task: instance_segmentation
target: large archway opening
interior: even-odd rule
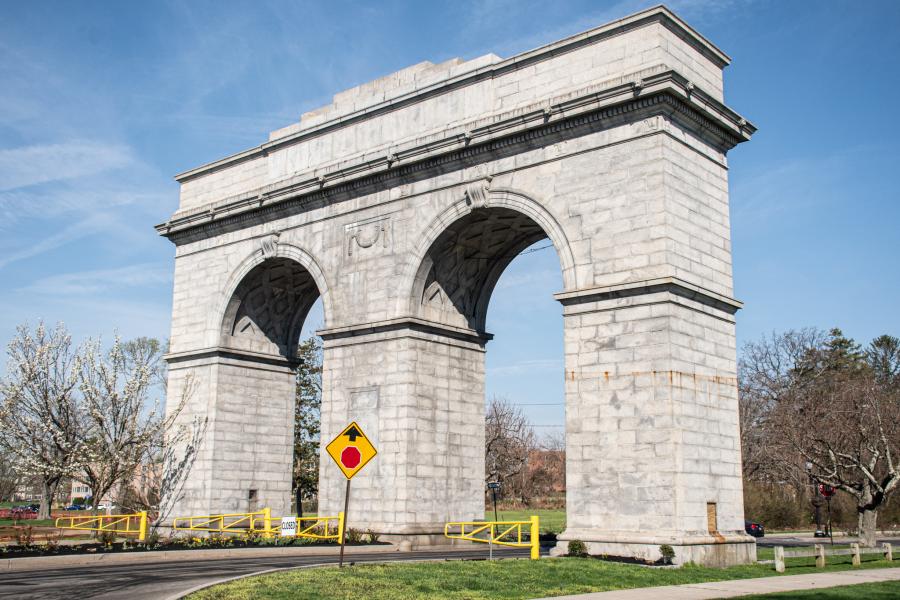
[[[561,306],[552,295],[562,289],[562,278],[554,246],[546,239],[529,246],[515,258],[503,272],[490,299],[486,325],[494,337],[487,347],[485,371],[486,429],[486,479],[498,479],[501,475],[506,481],[499,493],[500,518],[518,518],[525,509],[542,517],[542,530],[559,533],[564,525],[565,493],[565,403],[563,321]],[[499,438],[502,442],[511,437],[522,442],[490,448],[491,438]],[[503,452],[513,453],[508,462],[498,460]],[[503,417],[513,417],[510,423],[503,423]],[[488,505],[494,500],[489,492]],[[511,425],[514,433],[505,431]]]
[[[483,412],[476,416],[485,422],[484,486],[481,491],[489,506],[494,492],[488,492],[488,480],[500,480],[501,509],[543,506],[561,513],[564,505],[565,448],[564,367],[562,310],[551,294],[564,288],[563,273],[566,264],[558,255],[547,231],[529,214],[508,206],[494,206],[474,209],[447,224],[427,249],[418,271],[414,290],[417,317],[433,322],[470,331],[484,340],[491,339],[485,356]]]

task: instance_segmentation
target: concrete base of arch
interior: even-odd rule
[[[387,541],[408,541],[416,547],[446,542],[442,534],[446,521],[482,519],[484,512],[484,346],[490,336],[416,319],[398,319],[389,321],[322,331],[324,354],[322,426],[321,438],[326,444],[351,421],[356,421],[377,448],[378,456],[352,479],[347,527],[378,532]],[[323,452],[320,469],[319,514],[333,514],[343,509],[345,480],[328,455]]]
[[[744,533],[741,466],[737,416],[736,368],[730,349],[734,347],[734,313],[741,304],[671,277],[626,284],[557,294],[564,307],[566,370],[567,528],[562,534],[557,552],[564,553],[570,540],[585,541],[591,553],[657,559],[661,543],[675,547],[677,561],[721,566],[749,562],[755,558],[755,541]]]
[[[291,515],[291,476],[294,409],[294,374],[292,366],[281,357],[224,348],[211,349],[168,355],[169,375],[168,392],[172,398],[186,397],[183,415],[196,415],[192,427],[202,429],[200,450],[192,462],[189,474],[177,496],[167,520],[185,516],[253,512],[269,506],[273,515]],[[190,440],[189,419],[181,419],[185,426],[184,434],[172,450],[175,457],[185,456],[184,445]]]
[[[728,535],[718,534],[714,536],[703,534],[687,536],[674,533],[667,535],[663,532],[655,536],[636,536],[631,533],[569,530],[559,537],[557,545],[550,551],[550,556],[562,556],[567,554],[569,541],[579,540],[585,543],[589,554],[595,556],[602,555],[635,558],[650,561],[658,561],[662,556],[660,550],[661,545],[670,545],[674,552],[673,564],[680,565],[691,563],[708,566],[724,567],[742,564],[751,564],[756,562],[756,541],[742,532],[734,532]]]

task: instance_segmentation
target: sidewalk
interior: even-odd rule
[[[752,594],[761,594],[790,591],[813,590],[831,587],[896,580],[900,580],[900,568],[859,570],[787,576],[776,576],[761,578],[646,588],[642,588],[553,597],[542,600],[635,600],[649,598],[664,598],[668,600],[709,600],[736,597]]]

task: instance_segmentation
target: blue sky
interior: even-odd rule
[[[302,112],[328,103],[334,93],[424,60],[474,57],[490,52],[509,56],[650,6],[654,2],[552,2],[489,0],[466,2],[108,2],[3,2],[0,7],[0,338],[5,344],[21,321],[64,321],[76,336],[168,336],[173,247],[152,229],[175,210],[178,191],[173,174],[260,143],[270,131],[296,121]],[[726,71],[726,101],[761,128],[752,141],[730,152],[735,295],[747,304],[738,317],[739,341],[771,331],[803,326],[839,327],[863,342],[883,332],[900,335],[898,311],[900,196],[895,183],[900,166],[900,122],[894,113],[900,85],[900,2],[811,2],[678,0],[668,5],[734,59]],[[533,420],[547,430],[563,422],[561,309],[549,295],[561,288],[558,263],[552,248],[519,257],[504,275],[492,301],[488,327],[497,336],[488,353],[488,394],[501,393],[523,404]]]

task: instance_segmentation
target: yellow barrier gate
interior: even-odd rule
[[[533,516],[527,521],[499,521],[487,522],[483,521],[463,522],[446,522],[444,534],[448,539],[456,539],[517,548],[531,548],[530,559],[537,560],[540,556],[539,531],[539,516]],[[524,528],[528,529],[527,540],[524,534]],[[450,529],[459,529],[451,533]]]
[[[238,533],[259,532],[265,537],[280,536],[280,517],[271,516],[271,509],[267,507],[260,511],[251,513],[240,513],[179,517],[173,518],[173,529],[181,531],[196,531],[222,533]],[[344,515],[342,511],[336,516],[308,517],[296,517],[297,526],[295,536],[313,539],[339,541],[343,538],[344,522]],[[331,521],[337,521],[336,525],[332,525]]]
[[[60,517],[55,520],[55,527],[61,529],[107,532],[111,532],[121,535],[138,534],[138,541],[146,541],[148,529],[148,520],[146,510],[135,514]]]
[[[261,511],[250,513],[237,513],[181,517],[173,518],[173,530],[230,533],[260,532],[266,535],[271,535],[272,519],[270,509],[267,507]],[[262,528],[256,527],[256,523],[261,520],[263,524]]]
[[[339,512],[337,516],[309,517],[294,517],[297,527],[293,537],[301,537],[322,540],[333,540],[339,542],[343,539],[344,523],[344,512]],[[277,526],[270,532],[275,535],[281,535],[280,530]],[[280,519],[272,517],[278,522]]]

